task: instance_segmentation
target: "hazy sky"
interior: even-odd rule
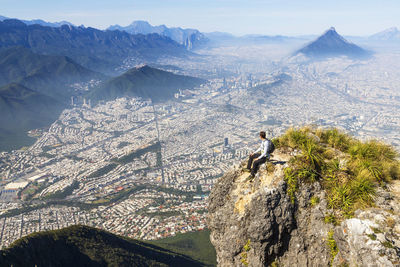
[[[84,25],[103,29],[113,24],[127,25],[136,20],[146,20],[154,25],[165,24],[169,26],[175,26],[196,28],[204,32],[219,31],[230,32],[237,35],[256,33],[272,35],[279,34],[288,35],[319,34],[331,26],[335,26],[339,33],[346,35],[368,35],[395,26],[400,26],[400,0],[259,0],[130,0],[11,0],[0,0],[0,15],[24,19],[34,19],[38,18],[50,21],[57,21],[66,20],[78,25]]]

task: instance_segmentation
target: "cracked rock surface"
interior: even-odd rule
[[[291,156],[276,151],[269,165],[262,165],[253,182],[247,180],[249,173],[241,171],[244,165],[238,165],[219,179],[213,188],[209,198],[209,207],[208,224],[211,234],[211,241],[216,248],[218,266],[269,266],[274,263],[278,266],[400,266],[400,183],[394,183],[388,191],[382,190],[378,192],[375,207],[364,210],[358,210],[353,218],[343,220],[338,226],[324,221],[325,216],[332,211],[328,210],[325,193],[318,183],[302,185],[296,194],[296,201],[292,202],[287,192],[287,186],[284,180],[284,170]],[[332,256],[332,251],[327,242],[328,234],[331,230],[338,249],[337,255]],[[310,205],[312,196],[318,197],[320,201],[314,205]]]

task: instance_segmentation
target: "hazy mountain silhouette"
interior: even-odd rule
[[[30,89],[22,85],[15,83],[14,83],[0,87],[0,112],[1,110],[0,122],[1,128],[16,129],[29,129],[33,127],[38,127],[43,126],[50,122],[54,121],[58,117],[57,113],[63,109],[65,105],[53,98]]]
[[[400,41],[400,32],[397,27],[393,27],[383,31],[370,36],[369,38],[370,40],[385,41]]]
[[[127,32],[133,34],[147,34],[156,33],[161,35],[166,36],[179,43],[185,46],[189,50],[199,46],[207,42],[207,39],[204,34],[195,29],[184,29],[177,27],[169,28],[165,25],[153,26],[146,21],[134,21],[129,25],[125,27],[118,25],[109,26],[108,30],[118,30]]]
[[[173,74],[173,73],[153,68],[146,65],[141,67],[131,69],[122,75],[112,79],[94,90],[90,93],[89,97],[94,100],[112,100],[123,96],[135,97],[150,98],[155,101],[159,101],[173,98],[175,93],[179,92],[179,89],[189,89],[199,85],[205,82],[205,80],[193,77]]]
[[[336,32],[335,28],[332,27],[314,41],[306,45],[306,46],[295,52],[295,54],[300,54],[300,53],[312,58],[328,57],[335,56],[345,56],[357,58],[358,57],[364,57],[369,55],[369,52],[358,46],[348,41]]]
[[[38,25],[28,25],[18,20],[4,20],[0,25],[0,48],[4,48],[16,46],[21,46],[32,49],[33,52],[52,55],[52,54],[68,56],[78,63],[88,68],[106,73],[113,73],[117,67],[121,66],[123,61],[128,58],[135,58],[136,60],[150,62],[156,61],[160,56],[185,56],[189,54],[183,45],[179,44],[167,37],[156,34],[141,35],[143,34],[134,35],[121,31],[102,31],[94,28],[76,27],[65,25],[57,28]]]
[[[28,25],[40,24],[38,25],[53,27],[59,27],[63,25],[68,25],[75,26],[75,25],[67,21],[53,22],[49,22],[39,19],[36,19],[32,20],[19,20]],[[2,21],[7,19],[11,19],[13,18],[3,17],[5,16],[0,16],[0,21]],[[15,17],[14,19],[16,19]]]
[[[18,83],[43,94],[56,98],[60,101],[69,100],[69,97],[75,92],[71,85],[77,83],[87,82],[92,79],[101,80],[105,79],[104,75],[94,72],[79,65],[69,58],[64,56],[42,55],[37,54],[26,48],[22,47],[15,47],[0,51],[0,86],[8,84],[13,82]]]

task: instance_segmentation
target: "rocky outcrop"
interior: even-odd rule
[[[327,215],[332,212],[327,207],[327,202],[325,194],[318,183],[301,185],[296,194],[296,198],[293,202],[287,192],[287,185],[283,178],[290,156],[276,151],[271,162],[266,165],[262,165],[259,172],[252,182],[246,180],[249,174],[241,170],[243,166],[238,165],[221,177],[211,192],[209,199],[209,205],[208,226],[211,232],[211,241],[216,248],[218,265],[223,266],[400,266],[400,237],[399,196],[396,192],[400,185],[394,184],[392,190],[379,192],[376,201],[376,207],[363,210],[358,210],[353,218],[343,220],[340,224],[328,222]]]

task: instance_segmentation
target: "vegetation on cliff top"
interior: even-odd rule
[[[288,191],[294,203],[295,199],[295,194],[301,183],[311,183],[318,182],[327,193],[328,208],[333,209],[336,217],[351,217],[356,209],[373,206],[377,187],[385,187],[391,181],[400,178],[400,165],[397,152],[390,146],[375,140],[363,142],[352,137],[336,129],[317,129],[310,126],[297,129],[291,128],[282,136],[273,140],[276,147],[289,152],[294,152],[294,156],[289,162],[289,167],[285,169],[285,179],[288,184]]]

